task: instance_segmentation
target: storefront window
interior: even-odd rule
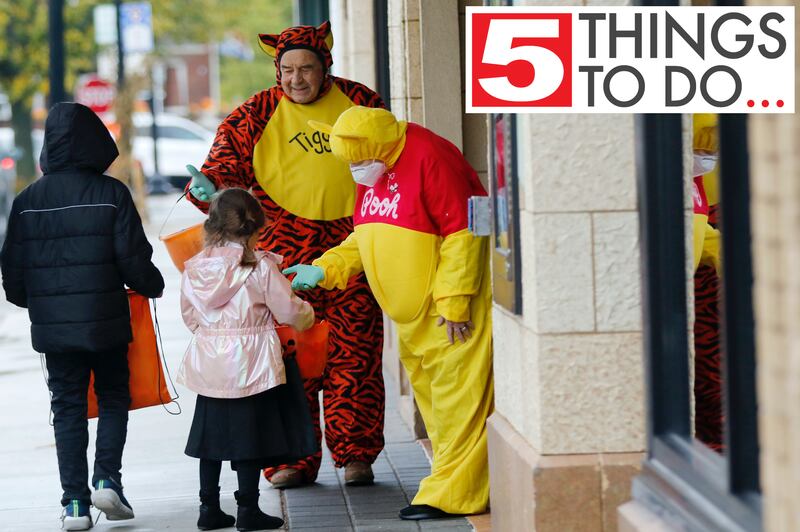
[[[706,175],[700,166],[689,176],[684,176],[681,115],[642,115],[637,117],[637,153],[639,208],[641,225],[646,383],[648,410],[648,455],[640,475],[633,481],[633,497],[676,526],[689,530],[761,531],[761,507],[755,375],[755,346],[752,301],[752,261],[750,248],[749,177],[746,115],[724,115],[709,118],[718,141],[719,188],[721,253],[714,259],[701,246],[694,256],[722,273],[721,297],[713,295],[714,301],[722,301],[716,350],[723,363],[711,380],[718,379],[720,435],[696,434],[699,411],[709,404],[694,404],[708,399],[694,390],[697,368],[690,372],[690,364],[698,361],[690,356],[687,299],[686,242],[684,227],[684,182],[691,177],[695,211],[707,214],[703,201],[698,201],[698,175]],[[693,155],[704,152],[708,146],[697,146],[693,137]]]
[[[493,246],[492,255],[493,287],[495,301],[512,312],[522,314],[522,305],[520,270],[519,219],[519,205],[517,185],[518,180],[516,148],[516,116],[509,114],[497,114],[491,116],[491,167],[490,171],[493,221]]]

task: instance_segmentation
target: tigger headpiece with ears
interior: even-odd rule
[[[312,26],[297,26],[289,28],[278,34],[259,34],[259,44],[262,50],[268,55],[275,58],[277,80],[280,84],[280,60],[283,53],[293,49],[307,49],[317,54],[326,72],[330,70],[333,62],[331,52],[333,41],[330,22],[326,21],[316,27]]]

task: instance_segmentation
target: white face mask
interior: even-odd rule
[[[386,170],[386,166],[382,161],[375,160],[354,164],[350,164],[351,173],[355,182],[368,187],[373,187],[384,173]]]
[[[693,176],[703,175],[710,172],[715,168],[718,159],[718,155],[705,155],[695,154],[693,164]]]

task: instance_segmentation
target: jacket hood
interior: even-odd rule
[[[207,248],[185,263],[185,272],[194,293],[199,301],[209,309],[219,308],[229,302],[242,287],[253,270],[253,267],[245,267],[240,264],[243,252],[242,246],[233,243],[229,243],[224,246]]]
[[[115,143],[108,130],[97,115],[86,106],[75,103],[58,103],[51,109],[46,120],[44,143],[40,157],[40,166],[44,174],[67,169],[86,169],[102,173],[112,164],[119,154]]]

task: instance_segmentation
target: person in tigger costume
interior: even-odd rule
[[[330,75],[332,38],[329,21],[317,26],[299,26],[286,29],[278,35],[259,34],[261,50],[275,58],[277,85],[258,93],[232,112],[218,128],[215,140],[201,172],[194,172],[186,197],[206,213],[209,199],[218,188],[230,187],[251,188],[271,222],[260,236],[260,248],[284,256],[284,266],[309,262],[343,241],[353,229],[352,218],[356,190],[348,166],[332,156],[328,137],[308,127],[308,119],[333,123],[343,111],[355,105],[383,107],[382,99],[365,85]],[[372,464],[384,447],[384,412],[385,398],[381,361],[383,341],[382,314],[362,274],[337,291],[316,290],[303,293],[303,298],[311,303],[317,316],[331,324],[329,359],[323,377],[304,381],[318,439],[320,439],[318,394],[322,390],[326,441],[336,467],[345,467],[345,480],[348,485],[373,484]],[[321,461],[320,453],[294,463],[264,470],[264,475],[276,487],[287,488],[315,481]]]
[[[313,126],[330,137],[333,154],[348,162],[358,187],[353,232],[344,242],[310,264],[297,265],[283,271],[294,275],[292,288],[343,288],[353,276],[365,273],[378,303],[398,326],[400,359],[406,370],[433,447],[432,473],[422,480],[411,505],[400,511],[400,519],[413,520],[445,518],[453,515],[485,512],[489,491],[486,420],[493,410],[491,291],[488,256],[488,238],[474,236],[467,228],[468,197],[487,195],[475,171],[453,144],[420,125],[397,120],[389,111],[358,106],[343,112],[333,126],[313,121]]]

